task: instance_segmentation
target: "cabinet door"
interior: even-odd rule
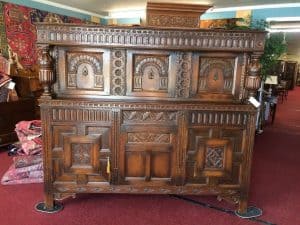
[[[110,182],[111,173],[110,166],[112,157],[111,148],[112,139],[111,126],[111,112],[102,110],[92,109],[84,109],[80,108],[76,109],[62,108],[52,109],[52,120],[51,125],[52,135],[51,139],[52,151],[52,162],[54,166],[54,182],[60,185],[69,184],[71,182],[76,185],[88,186],[95,182]]]
[[[248,119],[248,114],[241,112],[192,112],[190,115],[190,124],[188,130],[188,142],[186,168],[186,183],[189,184],[214,185],[236,187],[240,187],[242,180],[241,172],[243,167],[243,157],[245,157],[248,147],[247,141],[249,135],[246,127]],[[204,126],[198,126],[202,124]]]
[[[123,111],[123,124],[121,127],[120,172],[122,182],[126,184],[163,185],[172,183],[175,175],[175,159],[176,137],[176,127],[171,125],[176,119],[176,112],[158,112],[154,111],[150,112],[142,111]],[[153,123],[157,123],[154,126]]]

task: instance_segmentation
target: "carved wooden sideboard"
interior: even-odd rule
[[[238,210],[244,213],[247,207],[252,153],[255,130],[256,109],[248,103],[248,98],[255,95],[260,83],[259,73],[260,67],[258,60],[264,49],[264,32],[252,31],[207,30],[140,27],[108,27],[87,25],[37,24],[38,44],[41,50],[39,59],[40,69],[39,75],[45,91],[40,100],[41,114],[43,125],[45,188],[45,202],[43,206],[45,211],[53,211],[56,206],[54,199],[59,196],[77,193],[134,193],[195,195],[210,194],[239,203]]]

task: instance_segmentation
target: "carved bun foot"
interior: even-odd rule
[[[49,213],[55,213],[61,211],[63,209],[63,205],[61,203],[55,202],[53,208],[51,209],[47,209],[47,208],[44,202],[42,202],[38,203],[35,207],[35,208],[38,212]]]
[[[249,206],[246,211],[245,213],[240,213],[237,211],[235,211],[235,215],[239,216],[238,217],[246,219],[247,218],[253,218],[258,217],[262,215],[262,211],[261,209],[254,206]]]

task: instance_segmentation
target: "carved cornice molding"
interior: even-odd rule
[[[259,52],[263,52],[264,46],[265,32],[253,31],[212,30],[190,29],[159,28],[143,27],[117,27],[84,25],[84,26],[69,24],[49,24],[37,23],[37,44],[46,44],[44,43],[60,45],[60,44],[85,45],[92,45],[102,47],[115,47],[138,48],[153,49],[176,50],[199,50],[238,51]]]
[[[65,100],[58,100],[54,99],[50,100],[46,99],[40,99],[39,104],[42,109],[50,107],[52,108],[56,107],[63,108],[74,107],[84,109],[90,109],[105,110],[118,108],[124,110],[163,110],[161,111],[170,110],[196,110],[219,111],[246,112],[255,114],[256,110],[253,106],[245,104],[246,105],[232,104],[216,104],[206,103],[208,104],[203,103],[195,104],[197,103],[187,104],[189,103],[181,104],[174,104],[175,102],[168,103],[166,102],[162,103],[162,102],[157,103],[151,102],[143,103],[109,102],[102,102],[82,101],[76,100],[78,101],[69,100],[63,99]]]

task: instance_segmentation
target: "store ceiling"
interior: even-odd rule
[[[75,8],[93,13],[95,14],[107,16],[111,12],[121,11],[140,10],[146,8],[147,1],[152,2],[184,3],[193,4],[200,4],[211,5],[215,8],[222,8],[233,7],[246,6],[261,5],[291,3],[300,3],[300,0],[50,0],[52,1],[44,0],[32,0],[45,3],[54,2],[63,5],[63,6]],[[296,33],[292,34],[287,32],[286,37],[288,44],[288,50],[289,54],[300,54],[300,44],[299,46],[300,33]]]
[[[147,0],[52,0],[49,2],[53,2],[69,6],[99,14],[115,11],[120,11],[141,9],[145,9],[146,7]],[[243,6],[260,5],[268,4],[287,3],[299,3],[299,0],[149,0],[147,1],[154,2],[184,3],[195,4],[200,4],[211,5],[216,8],[233,7]]]

